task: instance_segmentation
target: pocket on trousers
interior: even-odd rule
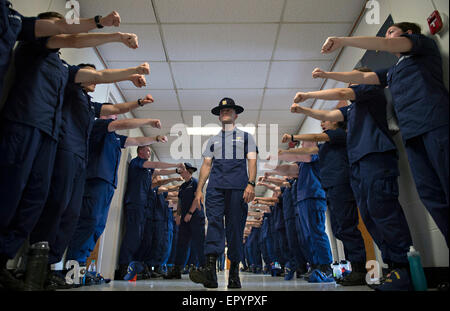
[[[398,199],[399,192],[398,181],[398,176],[386,176],[378,179],[373,183],[373,189],[376,195],[376,198],[378,202],[390,201]]]
[[[13,125],[12,128],[4,131],[3,137],[1,140],[0,147],[1,155],[0,157],[2,164],[23,164],[24,157],[26,153],[23,149],[25,141],[25,136],[22,129],[18,128],[15,131]]]

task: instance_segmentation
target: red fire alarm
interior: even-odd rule
[[[430,31],[432,35],[434,35],[440,31],[443,27],[443,22],[440,14],[436,9],[427,19]]]

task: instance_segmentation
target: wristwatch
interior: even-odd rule
[[[139,106],[143,107],[145,105],[143,104],[141,99],[138,99],[137,102]]]
[[[193,215],[193,212],[189,211],[187,213],[191,215]]]
[[[253,186],[254,188],[256,186],[255,182],[249,181],[248,180],[248,184]]]
[[[100,20],[102,17],[101,15],[98,15],[94,17],[94,20],[96,24],[97,28],[102,29],[100,28],[105,28],[103,27],[105,26],[101,25]]]

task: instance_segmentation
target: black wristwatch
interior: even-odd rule
[[[248,184],[253,186],[254,188],[256,186],[255,182],[249,181],[248,180]]]
[[[189,211],[187,213],[191,215],[193,215],[193,212]]]
[[[143,107],[145,105],[143,104],[141,99],[138,99],[137,102],[139,106]]]
[[[105,28],[103,27],[105,26],[101,25],[100,20],[102,17],[103,16],[98,15],[94,17],[94,20],[96,24],[97,28],[102,29],[100,28]]]

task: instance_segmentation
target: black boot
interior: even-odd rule
[[[175,266],[169,267],[168,271],[169,270],[167,274],[162,277],[165,279],[182,279],[181,271],[181,267],[177,265],[173,265]]]
[[[0,290],[3,291],[23,291],[25,290],[23,281],[19,279],[18,279],[9,271],[4,267],[0,267]]]
[[[48,255],[49,249],[48,242],[38,242],[30,246],[28,259],[26,268],[25,277],[25,291],[40,291],[44,290],[44,284],[46,280],[48,268]]]
[[[355,286],[366,285],[366,278],[367,270],[365,269],[365,265],[362,263],[353,263],[352,261],[352,272],[348,275],[347,275],[342,279],[337,282],[337,283],[342,285],[345,286]]]
[[[206,264],[205,266],[200,268],[191,270],[189,274],[190,279],[194,282],[203,284],[204,287],[209,288],[218,288],[216,269],[216,265],[217,255],[207,255]]]
[[[239,275],[239,262],[232,262],[230,265],[229,275],[228,280],[228,288],[241,288],[241,285]]]

